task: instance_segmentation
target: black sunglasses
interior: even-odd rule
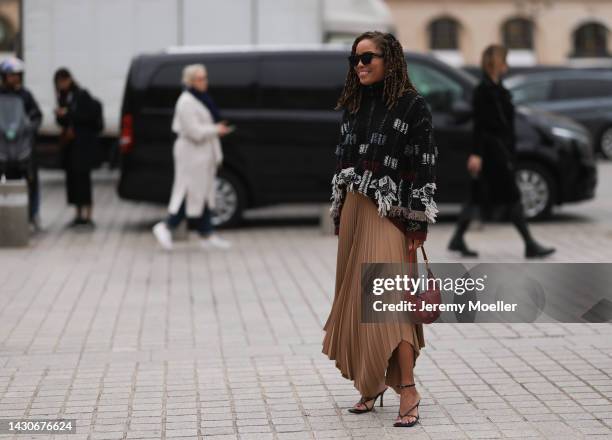
[[[352,68],[358,65],[360,60],[364,65],[369,65],[372,61],[374,57],[378,57],[383,58],[382,54],[371,52],[365,52],[359,55],[353,54],[348,57],[349,63]]]

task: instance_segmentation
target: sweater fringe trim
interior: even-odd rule
[[[436,189],[436,183],[427,183],[423,188],[416,190],[421,201],[425,207],[424,211],[413,210],[407,207],[401,207],[393,204],[398,200],[396,193],[397,191],[397,185],[386,175],[370,187],[377,188],[374,194],[378,208],[378,215],[381,217],[397,217],[430,223],[436,223],[436,218],[439,211],[435,202],[432,196]],[[361,177],[355,173],[354,167],[343,169],[334,175],[331,182],[332,186],[331,206],[329,211],[332,218],[338,217],[347,192],[359,193],[367,197],[370,197],[367,193],[360,189]]]

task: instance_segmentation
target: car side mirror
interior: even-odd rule
[[[472,107],[467,101],[463,100],[455,100],[451,106],[451,113],[456,123],[460,124],[468,121],[472,116]]]

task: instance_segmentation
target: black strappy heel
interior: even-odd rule
[[[417,403],[402,415],[398,410],[398,416],[402,419],[405,417],[413,417],[414,419],[413,421],[405,423],[400,421],[394,423],[393,427],[411,427],[415,425],[418,421],[420,417],[417,413],[417,416],[409,414],[411,411],[418,407],[420,403],[420,398]],[[413,384],[401,385],[397,386],[401,389],[415,386],[414,382]]]
[[[364,397],[362,396],[358,404],[362,404],[366,407],[364,409],[356,408],[349,408],[348,411],[355,414],[360,414],[369,412],[373,411],[377,400],[380,396],[380,407],[383,407],[383,396],[387,389],[386,388],[374,397]],[[372,400],[374,401],[371,407],[366,406],[368,405],[365,403]]]

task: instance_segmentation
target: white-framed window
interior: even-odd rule
[[[523,17],[514,17],[507,20],[503,23],[501,31],[502,35],[502,41],[505,47],[509,49],[508,58],[509,64],[515,66],[529,66],[537,63],[535,52],[534,31],[535,26],[531,19]]]
[[[439,50],[446,51],[452,50],[459,51],[459,25],[458,21],[451,17],[442,17],[432,21],[429,26],[429,43],[430,49],[435,51]]]
[[[460,23],[454,18],[446,16],[435,19],[431,21],[428,27],[429,41],[429,49],[435,56],[449,64],[456,66],[460,66],[464,64],[464,60],[460,50]]]
[[[610,56],[608,41],[609,39],[609,29],[603,24],[596,22],[589,22],[583,24],[576,29],[573,34],[573,50],[572,57],[581,58],[587,58],[606,57]]]

